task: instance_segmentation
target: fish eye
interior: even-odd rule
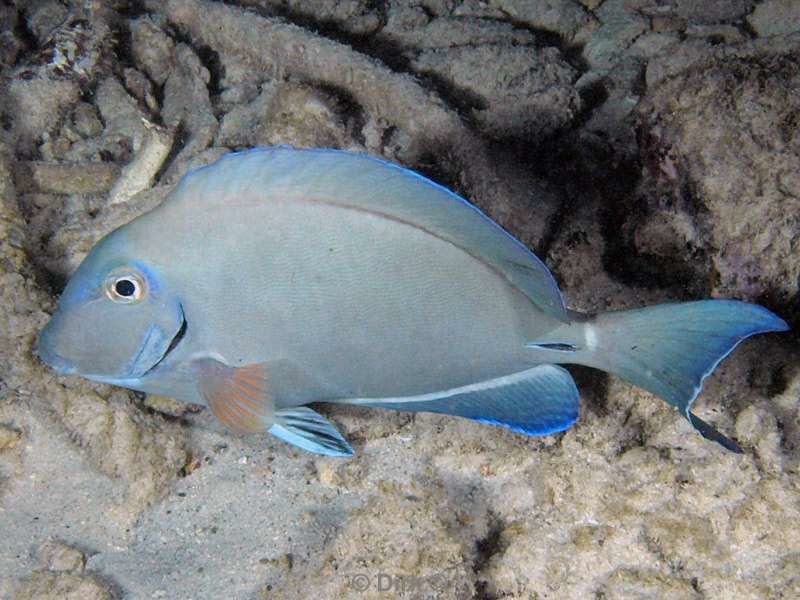
[[[127,269],[114,269],[108,276],[106,280],[105,289],[107,297],[116,303],[131,304],[139,302],[146,294],[147,288],[145,279],[141,274],[133,270]]]
[[[115,291],[118,295],[126,297],[133,296],[137,290],[136,282],[131,279],[121,278],[115,282],[114,287]]]

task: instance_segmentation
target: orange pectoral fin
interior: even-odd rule
[[[271,424],[273,416],[273,403],[268,387],[268,373],[265,365],[260,363],[241,367],[231,367],[213,359],[199,359],[194,365],[198,378],[199,391],[216,417],[227,427],[237,433],[251,433],[265,431]]]

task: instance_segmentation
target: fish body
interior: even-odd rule
[[[660,395],[679,408],[702,433],[734,450],[739,447],[688,412],[704,378],[740,340],[755,333],[785,329],[787,324],[764,308],[734,301],[700,301],[589,317],[567,310],[552,275],[535,255],[465,200],[413,172],[365,155],[336,151],[273,147],[232,154],[187,175],[159,207],[111,233],[95,246],[68,283],[56,313],[39,338],[39,355],[59,371],[209,406],[228,427],[243,432],[266,430],[300,447],[326,454],[349,454],[352,449],[328,421],[304,405],[324,401],[453,414],[534,434],[564,430],[578,417],[578,392],[568,373],[558,363],[580,363],[608,370]]]

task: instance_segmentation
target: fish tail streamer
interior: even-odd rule
[[[732,451],[741,452],[739,445],[693,414],[690,409],[702,388],[703,382],[723,359],[743,340],[755,334],[773,331],[784,331],[789,328],[784,321],[763,307],[733,300],[704,300],[694,302],[663,304],[637,309],[603,313],[593,317],[586,317],[564,328],[570,333],[565,346],[572,346],[572,352],[558,352],[562,357],[559,362],[571,362],[593,367],[612,373],[660,397],[677,408],[703,436],[717,442]]]

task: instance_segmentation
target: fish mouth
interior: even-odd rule
[[[44,342],[44,334],[40,334],[34,353],[43,362],[51,368],[57,373],[61,375],[69,375],[77,373],[77,369],[74,364],[59,355],[48,347]]]

